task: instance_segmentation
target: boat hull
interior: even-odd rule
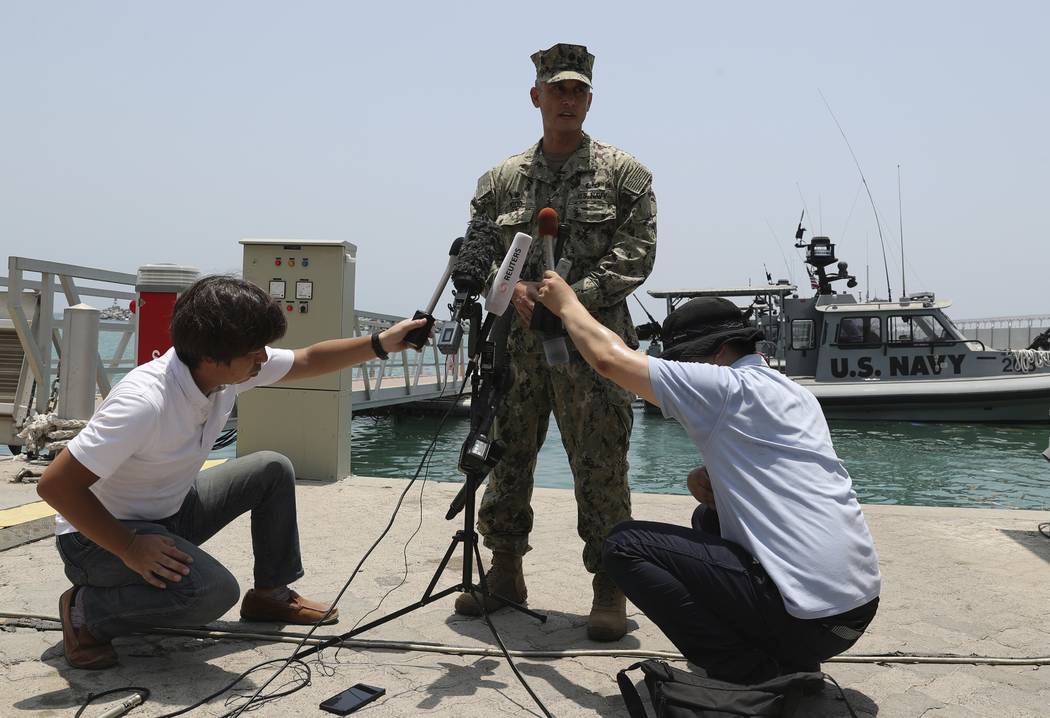
[[[1032,423],[1050,424],[1050,374],[1042,373],[1030,376],[998,377],[963,379],[916,380],[897,382],[820,382],[807,377],[794,380],[814,394],[828,419],[913,421],[922,422]]]

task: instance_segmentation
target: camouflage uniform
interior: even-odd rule
[[[630,518],[627,452],[633,420],[630,394],[593,371],[574,350],[569,364],[547,366],[540,338],[516,316],[507,345],[516,379],[496,420],[496,437],[504,441],[508,449],[493,472],[480,507],[478,527],[490,549],[522,554],[529,550],[528,537],[534,520],[530,502],[537,453],[545,438],[550,412],[555,414],[573,474],[578,512],[578,531],[585,544],[583,559],[588,572],[599,570],[602,541],[614,525]],[[649,170],[627,153],[585,135],[580,147],[565,161],[559,172],[551,171],[539,144],[510,158],[481,177],[472,204],[472,215],[480,214],[496,222],[502,230],[501,258],[517,231],[538,237],[538,210],[552,206],[562,220],[563,255],[574,262],[567,278],[582,303],[600,322],[620,335],[633,349],[639,345],[625,299],[649,276],[655,258],[656,206]],[[544,270],[542,248],[537,240],[531,246],[521,279],[539,281]]]

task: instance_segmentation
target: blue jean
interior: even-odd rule
[[[603,552],[603,568],[641,611],[656,623],[688,660],[704,669],[712,678],[753,685],[785,673],[818,670],[819,663],[848,649],[860,637],[876,613],[878,598],[860,607],[834,617],[804,621],[787,613],[779,590],[762,567],[744,548],[719,536],[717,515],[701,505],[693,515],[692,528],[655,522],[631,521],[617,525],[606,540]]]
[[[120,521],[138,534],[159,534],[172,538],[177,548],[193,557],[189,574],[161,589],[150,585],[137,573],[125,565],[122,560],[78,532],[57,536],[57,546],[70,582],[81,587],[76,600],[84,609],[87,628],[94,637],[105,640],[155,627],[196,626],[206,624],[224,615],[239,599],[238,581],[224,565],[198,547],[239,516],[250,510],[255,586],[262,589],[286,585],[303,576],[296,517],[294,470],[289,460],[281,454],[266,451],[235,459],[201,472],[176,515],[153,521]]]

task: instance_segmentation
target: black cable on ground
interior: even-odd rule
[[[237,717],[246,710],[253,709],[267,702],[290,694],[310,684],[311,674],[309,666],[295,656],[306,642],[323,623],[334,609],[368,557],[387,534],[392,526],[404,499],[425,465],[429,465],[429,460],[445,423],[456,403],[462,397],[469,371],[465,377],[459,393],[442,418],[431,442],[424,454],[414,476],[400,496],[389,521],[385,529],[364,555],[334,600],[328,612],[302,637],[288,659],[275,659],[254,665],[235,679],[221,688],[190,706],[175,712],[165,714],[156,718],[173,718],[201,706],[218,696],[230,690],[247,675],[271,663],[283,662],[276,672],[238,708],[224,715]],[[290,690],[262,696],[262,692],[292,663],[300,664],[306,672],[299,685]],[[98,696],[89,696],[88,700],[82,705],[78,715]],[[106,692],[108,693],[133,689],[125,687]],[[235,429],[231,431],[235,439]]]
[[[455,399],[442,417],[438,427],[418,466],[414,475],[399,497],[387,525],[380,535],[363,556],[338,594],[332,605],[333,610],[368,558],[391,529],[405,497],[429,462],[441,432],[456,403],[462,398],[465,388],[475,366],[472,364],[465,374],[461,388]],[[297,645],[292,655],[264,685],[260,687],[252,697],[235,711],[226,714],[221,718],[236,718],[255,704],[258,697],[265,688],[280,675],[299,652],[308,639],[327,617],[327,613],[318,623],[313,625],[310,630]],[[485,618],[513,672],[525,689],[548,718],[553,718],[517,669],[491,621],[486,614]]]
[[[229,691],[249,674],[271,663],[282,663],[275,673],[243,703],[235,709],[224,714],[221,718],[235,718],[266,703],[291,694],[309,685],[311,681],[311,672],[308,665],[295,657],[336,607],[365,562],[390,531],[407,494],[425,468],[429,473],[429,463],[438,439],[451,412],[462,397],[475,365],[471,364],[466,372],[459,392],[442,417],[431,441],[424,453],[414,475],[399,497],[387,525],[358,563],[332,603],[328,612],[302,637],[289,657],[285,659],[275,659],[254,665],[235,679],[218,690],[183,709],[161,715],[155,718],[175,718],[201,706],[218,696]],[[503,654],[516,677],[547,718],[553,717],[519,672],[486,611],[484,617]],[[293,663],[300,665],[305,672],[305,676],[300,675],[298,685],[291,689],[262,696],[264,690]],[[81,715],[88,705],[100,696],[116,692],[138,689],[125,687],[89,697],[76,716]],[[236,437],[235,429],[222,438],[232,433],[229,443]],[[140,703],[144,702],[148,696],[147,690]],[[380,604],[392,591],[381,599]]]
[[[1050,522],[1045,522],[1038,525],[1038,531],[1046,538],[1050,539]]]

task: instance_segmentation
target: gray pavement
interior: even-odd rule
[[[1050,542],[1035,530],[1050,512],[870,506],[864,508],[876,540],[885,582],[880,611],[870,629],[849,654],[919,653],[1012,657],[1050,657]],[[46,620],[35,628],[16,627],[0,624],[0,716],[71,716],[89,693],[125,685],[147,686],[153,698],[130,715],[155,716],[190,705],[259,661],[289,656],[291,644],[189,637],[135,636],[116,640],[121,666],[101,673],[69,669],[63,661],[59,631]],[[541,715],[502,658],[405,650],[345,649],[324,651],[322,661],[311,659],[312,685],[251,714],[262,716],[321,716],[317,703],[358,681],[384,687],[387,696],[358,713],[363,716],[448,716]],[[963,718],[974,716],[1034,718],[1050,715],[1050,666],[919,665],[885,661],[877,663],[830,662],[823,667],[841,683],[859,716]],[[674,650],[654,625],[629,605],[631,633],[616,645],[592,643],[584,635],[591,583],[581,564],[572,493],[540,488],[535,492],[536,528],[525,564],[532,608],[549,615],[545,624],[506,610],[493,618],[509,648],[522,650],[619,649]],[[370,619],[418,600],[459,525],[442,519],[459,484],[428,482],[420,498],[419,484],[410,492],[388,537],[372,554],[340,603],[342,618],[326,635],[347,631],[391,592]],[[354,477],[335,484],[301,484],[298,493],[301,538],[307,574],[295,587],[310,597],[332,598],[385,525],[406,481]],[[576,657],[556,659],[518,659],[520,670],[554,716],[627,716],[614,681],[616,671],[632,662],[628,657]],[[38,540],[0,552],[0,612],[56,617],[58,596],[67,586],[52,540]],[[484,648],[496,646],[483,621],[454,616],[451,596],[370,631],[360,638]],[[205,545],[249,587],[252,560],[247,517],[243,517]],[[635,518],[687,522],[693,503],[690,497],[635,494]],[[804,717],[826,718],[848,715],[842,703],[828,691],[804,704]],[[3,507],[36,501],[34,486],[8,484],[0,463]],[[274,627],[239,623],[235,608],[218,627],[266,631]],[[456,555],[438,588],[457,582],[462,561]],[[220,698],[192,715],[217,716],[228,710]]]

